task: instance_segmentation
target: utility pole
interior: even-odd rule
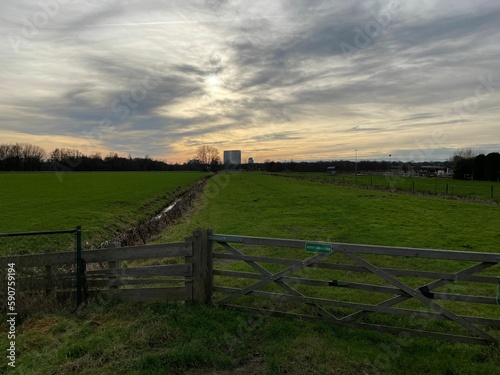
[[[357,148],[355,151],[355,174],[357,177]]]

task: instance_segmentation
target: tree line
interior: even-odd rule
[[[163,161],[151,159],[148,155],[143,158],[122,157],[115,153],[110,153],[104,158],[98,153],[91,155],[85,155],[78,150],[67,148],[57,148],[48,154],[44,149],[38,146],[26,143],[17,143],[15,144],[0,144],[0,171],[24,171],[28,172],[39,171],[149,171],[164,171],[187,170],[194,170],[195,168],[187,163],[185,165],[173,164],[168,164]]]
[[[459,150],[453,155],[451,159],[454,169],[453,177],[456,179],[468,179],[475,180],[498,181],[500,180],[500,153],[496,152],[486,154],[475,151],[469,148],[465,149]]]
[[[76,149],[64,148],[57,148],[49,153],[39,146],[26,143],[0,144],[0,171],[133,171],[209,171],[216,172],[225,168],[216,147],[205,145],[199,146],[192,159],[182,164],[168,164],[164,161],[153,159],[146,155],[142,158],[122,157],[115,153],[111,153],[104,157],[97,153],[90,155],[85,155]],[[422,166],[432,164],[438,164],[444,168],[453,168],[453,177],[457,179],[466,179],[500,181],[500,153],[494,152],[486,155],[470,149],[463,149],[457,151],[449,160],[437,163],[433,162],[405,163],[398,161],[382,161],[362,160],[355,162],[348,160],[316,161],[311,162],[301,161],[275,161],[267,160],[263,163],[245,164],[230,167],[245,170],[251,171],[284,172],[325,172],[329,166],[335,166],[337,172],[369,172],[380,173],[396,169],[401,172],[417,170]]]

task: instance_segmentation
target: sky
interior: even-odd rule
[[[33,143],[49,152],[57,147],[75,148],[86,154],[118,152],[122,156],[151,157],[171,163],[189,161],[199,145],[210,145],[222,150],[240,149],[244,160],[251,156],[256,161],[364,159],[414,161],[447,160],[458,148],[471,148],[486,153],[500,151],[499,101],[500,96],[500,2],[471,0],[414,1],[230,0],[168,1],[136,0],[3,0],[0,10],[0,143]]]

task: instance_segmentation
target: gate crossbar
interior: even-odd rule
[[[284,276],[274,281],[279,285],[279,286],[292,295],[296,296],[305,297],[304,295],[288,284],[281,280]],[[245,262],[261,273],[263,278],[265,276],[269,278],[273,276],[271,272],[253,261],[247,261]],[[320,306],[316,304],[308,303],[310,305],[315,307],[318,312],[321,316],[335,319],[339,319],[324,309]],[[243,257],[244,255],[242,252],[228,244],[223,242],[217,242],[226,249],[234,254],[239,255]]]
[[[398,288],[412,297],[422,302],[430,308],[435,310],[452,321],[454,321],[475,334],[491,342],[497,342],[496,338],[490,335],[444,307],[436,303],[422,293],[422,291],[415,289],[389,275],[367,261],[357,256],[357,255],[345,252],[344,255],[369,270],[374,274]]]
[[[304,260],[297,264],[289,267],[284,270],[274,274],[264,275],[261,281],[249,286],[218,301],[219,304],[225,304],[237,298],[247,294],[270,283],[280,281],[284,277],[299,270],[326,258],[330,254],[319,254]]]

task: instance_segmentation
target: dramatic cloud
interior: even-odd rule
[[[427,160],[446,159],[456,148],[471,147],[488,152],[500,149],[500,129],[497,125],[499,110],[500,86],[499,3],[494,1],[360,1],[356,2],[309,0],[256,1],[236,0],[159,1],[77,0],[5,0],[2,5],[0,27],[0,142],[31,142],[50,150],[57,146],[73,147],[87,153],[112,151],[137,156],[149,155],[172,162],[183,162],[192,157],[197,146],[207,144],[223,149],[242,149],[244,159],[251,156],[256,160],[306,160],[352,158],[356,149],[358,158],[387,158],[390,153],[393,160]]]

